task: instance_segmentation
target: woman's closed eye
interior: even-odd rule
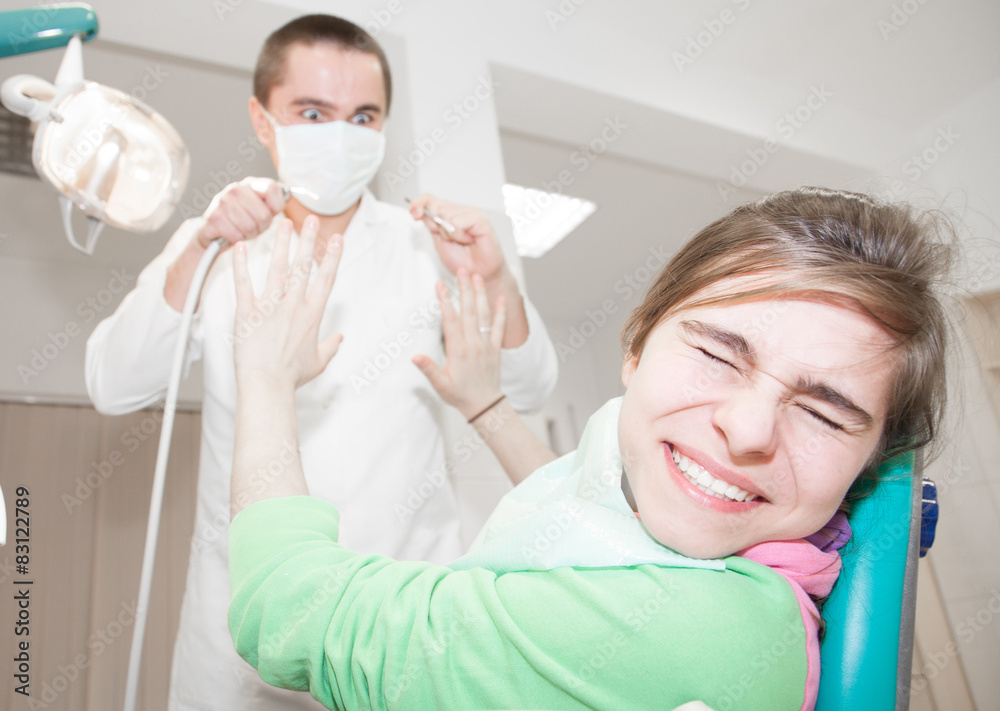
[[[800,403],[796,403],[798,406],[816,420],[817,420],[825,426],[834,431],[844,431],[844,426],[826,417],[814,409]]]
[[[815,409],[802,403],[796,402],[796,406],[803,410],[811,417],[832,431],[845,431],[845,426],[827,417]],[[711,363],[727,366],[732,369],[741,372],[739,367],[731,361],[717,355],[711,351],[704,347],[695,345],[694,348],[706,357]]]
[[[720,364],[728,366],[734,369],[737,369],[733,363],[723,358],[716,355],[703,347],[695,346],[696,350],[700,351],[704,355],[711,361]]]

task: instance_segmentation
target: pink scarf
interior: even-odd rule
[[[761,543],[740,551],[737,555],[766,566],[785,577],[790,583],[798,601],[807,635],[807,676],[803,711],[811,711],[815,706],[818,690],[820,668],[819,647],[819,612],[809,596],[826,597],[830,592],[841,570],[840,557],[836,550],[822,550],[807,539],[789,541],[778,541]]]

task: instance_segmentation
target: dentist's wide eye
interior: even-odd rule
[[[355,115],[351,118],[351,122],[360,125],[370,124],[373,120],[369,114],[364,113],[360,113]]]
[[[303,111],[301,116],[309,121],[320,121],[322,118],[322,114],[319,110],[314,108],[310,108]]]

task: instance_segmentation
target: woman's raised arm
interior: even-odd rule
[[[234,351],[237,388],[234,459],[231,486],[231,516],[258,500],[275,497],[308,494],[298,449],[298,431],[294,395],[296,388],[318,375],[334,356],[342,339],[340,334],[332,335],[319,342],[318,331],[323,310],[333,285],[342,249],[342,238],[337,234],[329,241],[326,255],[310,284],[313,249],[318,223],[313,216],[305,221],[294,264],[289,264],[288,252],[293,223],[287,219],[280,226],[264,290],[259,297],[254,294],[248,271],[245,246],[239,242],[234,249],[234,269],[237,297]]]
[[[442,326],[445,342],[446,362],[442,368],[425,355],[414,356],[413,361],[422,371],[443,400],[457,409],[483,438],[515,485],[538,468],[555,459],[557,455],[532,431],[505,399],[499,388],[500,352],[505,327],[506,307],[503,297],[499,297],[492,320],[483,279],[459,269],[458,280],[460,313],[456,313],[444,284],[438,283],[438,295],[442,316]]]

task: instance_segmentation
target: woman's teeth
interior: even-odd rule
[[[723,480],[714,478],[705,469],[695,462],[677,452],[672,450],[672,456],[675,463],[686,478],[700,490],[705,493],[724,500],[742,502],[749,502],[755,500],[759,497]]]

